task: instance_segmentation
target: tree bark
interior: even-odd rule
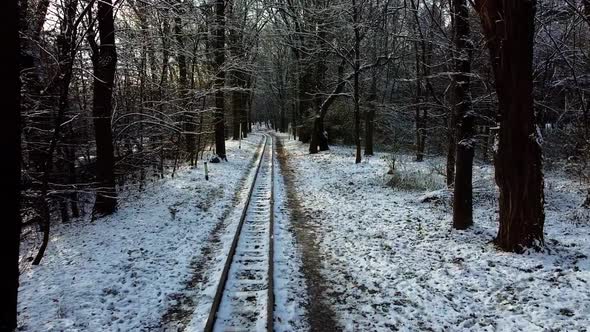
[[[215,5],[215,20],[214,39],[214,58],[216,74],[214,83],[215,89],[215,112],[214,116],[215,128],[215,142],[216,154],[222,159],[226,159],[225,138],[225,121],[224,117],[225,109],[225,101],[223,88],[225,84],[225,69],[223,68],[225,60],[225,5],[224,0],[216,0]]]
[[[97,192],[95,206],[95,212],[99,214],[112,214],[116,209],[117,202],[115,185],[114,158],[111,123],[112,111],[112,92],[117,60],[113,11],[111,0],[103,0],[98,2],[98,9],[97,16],[100,45],[93,56],[94,77],[93,110],[93,115],[97,153],[97,181],[99,185]]]
[[[313,129],[306,126],[310,112],[312,101],[310,96],[311,76],[307,71],[307,67],[302,64],[299,67],[301,71],[299,81],[298,100],[299,104],[298,111],[298,119],[299,125],[297,129],[297,135],[299,136],[299,140],[303,143],[311,142]]]
[[[143,121],[146,98],[147,69],[148,57],[148,52],[149,34],[147,16],[147,8],[142,4],[136,3],[137,7],[133,7],[136,12],[137,17],[139,21],[139,26],[141,34],[141,39],[142,43],[139,67],[139,120],[140,122],[138,130],[138,154],[142,157],[143,163],[140,167],[139,186],[139,190],[143,191],[144,187],[146,166],[144,156],[144,126]]]
[[[324,101],[321,105],[316,115],[313,120],[312,132],[309,149],[310,154],[318,153],[318,147],[320,152],[329,150],[328,139],[324,129],[323,123],[327,112],[338,96],[343,91],[346,84],[354,75],[354,73],[346,79],[343,78],[344,68],[344,60],[338,65],[338,78],[339,82],[333,91]]]
[[[183,136],[188,160],[192,161],[194,155],[195,145],[195,138],[194,134],[196,125],[192,109],[186,108],[189,104],[188,81],[188,69],[185,52],[185,43],[184,39],[182,17],[183,11],[180,9],[183,4],[180,0],[177,4],[177,9],[175,13],[174,24],[174,31],[177,47],[177,53],[179,73],[179,83],[181,104],[183,108],[183,115],[182,119],[184,135]]]
[[[471,66],[469,33],[470,35],[469,14],[466,0],[452,0],[452,10],[454,17],[454,57],[455,67],[452,84],[453,88],[453,109],[454,117],[457,121],[456,168],[456,175],[454,180],[453,225],[454,229],[465,229],[473,225],[472,208],[472,171],[475,141],[473,128],[474,118],[471,108],[470,91],[470,78]]]
[[[35,19],[33,29],[33,36],[35,36],[37,41],[38,41],[41,34],[43,30],[43,27],[45,23],[50,2],[49,0],[40,0],[37,4],[35,11]]]
[[[244,73],[238,70],[234,70],[232,74],[232,86],[238,89],[231,92],[231,101],[233,122],[232,129],[232,140],[240,140],[240,125],[242,125],[242,135],[246,130],[245,122],[246,112],[246,105],[248,97],[247,93],[245,91],[247,82]]]
[[[250,126],[249,117],[249,112],[250,96],[254,95],[252,91],[250,90],[248,92],[244,92],[242,95],[242,102],[243,108],[241,113],[242,127],[242,138],[246,138],[247,137],[247,133],[251,131],[249,127]],[[252,80],[250,74],[249,76],[246,85],[246,89],[250,89],[251,80]]]
[[[62,123],[66,113],[69,108],[69,89],[72,77],[73,63],[75,51],[75,42],[76,38],[74,22],[77,8],[77,0],[70,0],[66,2],[64,22],[61,33],[58,37],[58,52],[57,56],[59,65],[59,75],[50,90],[56,91],[58,96],[57,107],[57,114],[54,119],[52,135],[50,139],[49,146],[46,151],[42,167],[41,190],[41,201],[43,240],[37,254],[32,263],[34,265],[38,265],[43,257],[49,240],[50,224],[50,198],[48,195],[50,178],[54,165],[53,159],[61,137],[62,127]],[[64,221],[69,219],[68,211],[66,203],[61,197],[60,200],[61,213]],[[56,104],[50,103],[51,107]],[[63,165],[63,160],[59,163]]]
[[[455,112],[454,107],[450,109],[448,117],[448,136],[447,149],[446,172],[446,181],[447,187],[451,187],[455,180],[455,164],[457,144],[456,135],[457,123],[456,125]]]
[[[65,148],[65,151],[67,163],[67,180],[70,185],[73,185],[77,183],[77,178],[75,146],[80,143],[75,139],[74,131],[70,123],[67,135],[67,142],[72,145]],[[73,191],[68,195],[71,210],[72,214],[72,217],[77,218],[80,216],[80,211],[78,205],[78,194],[75,190],[71,190]]]
[[[356,152],[355,163],[357,164],[361,162],[361,144],[360,113],[360,99],[359,86],[360,64],[360,42],[361,40],[359,22],[359,9],[356,3],[356,0],[352,0],[353,12],[353,16],[354,44],[354,91],[353,95],[354,103],[354,129]]]
[[[310,154],[314,154],[320,151],[325,151],[329,150],[328,140],[325,132],[324,125],[324,115],[320,110],[320,114],[316,115],[313,120],[312,134],[311,137],[309,150]]]
[[[254,94],[251,92],[248,93],[247,106],[247,131],[248,133],[252,132],[252,122],[253,122],[252,118],[253,100]],[[253,86],[252,80],[250,80],[248,86],[250,90],[250,92],[253,88],[252,84]]]
[[[293,139],[296,140],[297,140],[297,129],[296,131],[297,125],[297,102],[295,99],[292,103],[291,108],[291,134],[293,135]]]
[[[420,21],[418,11],[418,6],[414,0],[409,0],[413,11],[414,21],[413,28],[419,35],[420,41],[416,40],[414,43],[415,55],[416,77],[415,115],[416,157],[416,162],[422,162],[424,159],[426,136],[426,123],[428,115],[428,109],[422,109],[422,103],[426,100],[427,96],[425,93],[423,85],[423,81],[428,74],[428,67],[427,62],[430,58],[427,51],[431,47],[427,47],[425,38],[420,25]]]
[[[20,65],[22,69],[21,77],[23,90],[21,104],[23,112],[23,134],[27,143],[27,147],[25,151],[28,169],[36,173],[41,173],[46,158],[47,146],[47,137],[46,133],[51,132],[53,116],[50,105],[46,105],[47,96],[46,89],[46,68],[41,61],[43,53],[41,39],[43,26],[46,21],[49,0],[41,0],[36,3],[26,0],[19,0],[20,9],[19,18],[21,27],[20,31],[21,37],[21,52]]]
[[[240,94],[236,91],[232,91],[231,94],[232,119],[233,120],[232,131],[232,139],[235,140],[239,140],[240,138],[239,128],[240,126],[240,108],[241,98]]]
[[[585,138],[587,142],[590,142],[590,137],[589,133],[590,129],[590,117],[588,114],[590,107],[590,100],[588,100],[586,107],[583,108],[584,126],[584,132],[586,137]],[[586,21],[590,24],[590,0],[583,0],[583,12],[586,18]],[[590,184],[587,191],[587,195],[583,204],[583,207],[590,208]],[[590,149],[590,147],[587,148]]]
[[[448,112],[447,127],[448,136],[447,149],[446,172],[446,181],[447,187],[451,188],[455,180],[455,167],[456,151],[457,147],[456,145],[457,141],[456,134],[457,128],[455,107],[451,107]],[[456,43],[455,36],[456,38],[456,17],[457,13],[456,13],[454,8],[455,4],[450,2],[451,10],[452,8],[451,17],[451,23],[453,27],[453,42]]]
[[[245,85],[243,72],[243,68],[234,68],[229,71],[229,84],[232,89],[230,93],[231,102],[232,124],[232,140],[240,140],[240,126],[242,122],[243,102],[244,101],[241,90]],[[240,27],[243,23],[238,21],[237,9],[234,0],[229,0],[227,3],[227,7],[228,43],[227,47],[232,61],[247,60],[245,52],[241,44],[243,36]]]
[[[484,135],[482,151],[482,159],[485,163],[489,162],[489,156],[488,158],[489,152],[490,139],[491,137],[490,133],[490,129],[487,125],[484,130]]]
[[[171,28],[167,15],[162,15],[162,27],[161,31],[162,51],[162,66],[160,72],[160,83],[158,89],[158,98],[161,100],[167,100],[168,88],[169,65],[170,53],[169,36]],[[164,178],[164,163],[166,158],[164,146],[165,146],[166,134],[163,128],[164,121],[161,120],[162,125],[160,131],[160,135],[159,139],[160,143],[158,171],[161,178]],[[163,115],[165,111],[165,103],[159,102],[159,110]]]
[[[545,217],[544,212],[544,182],[542,170],[542,154],[539,134],[536,126],[533,105],[533,85],[532,74],[534,23],[536,1],[492,0],[477,0],[475,4],[481,20],[494,71],[499,105],[499,123],[497,151],[494,158],[496,182],[500,190],[499,207],[499,232],[494,242],[505,251],[521,252],[529,247],[540,248],[544,242],[543,230]]]
[[[377,85],[376,74],[373,70],[371,85],[369,94],[368,98],[369,108],[365,115],[365,150],[364,155],[368,156],[372,156],[374,153],[374,121],[376,109],[377,89]]]

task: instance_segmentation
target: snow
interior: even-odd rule
[[[402,189],[386,186],[392,176],[385,174],[389,169],[386,155],[382,154],[366,159],[360,164],[354,165],[354,148],[335,146],[329,151],[313,155],[307,154],[307,147],[297,142],[284,140],[289,153],[291,169],[296,173],[295,189],[309,219],[309,227],[315,230],[320,254],[324,259],[321,270],[327,286],[325,297],[337,314],[340,326],[347,331],[391,330],[412,331],[418,330],[451,331],[475,330],[488,331],[508,331],[585,330],[590,324],[590,265],[589,220],[573,222],[570,218],[585,197],[581,186],[558,174],[547,174],[546,252],[529,252],[522,255],[500,252],[491,242],[497,231],[497,194],[493,180],[493,169],[488,165],[477,165],[474,169],[474,227],[465,231],[451,230],[451,193],[440,189],[445,178],[431,170],[432,165],[410,161],[409,156],[396,156],[405,166],[400,172],[419,172],[424,177],[430,177],[431,188],[411,189],[411,183],[404,185]]]
[[[491,242],[497,231],[497,194],[492,166],[483,164],[474,165],[474,227],[464,231],[451,230],[452,192],[445,188],[443,158],[431,158],[422,163],[414,162],[412,156],[397,154],[394,175],[389,175],[391,155],[380,153],[355,165],[353,147],[333,146],[331,150],[312,155],[308,154],[308,146],[280,135],[287,154],[288,189],[286,178],[275,159],[275,244],[275,325],[275,331],[304,331],[312,328],[308,308],[319,301],[328,305],[341,329],[348,331],[417,331],[510,331],[585,330],[590,324],[590,211],[580,207],[588,189],[556,170],[546,171],[546,243],[544,252],[531,251],[521,255],[501,252]],[[176,176],[151,183],[143,192],[122,192],[121,204],[116,214],[93,222],[82,220],[54,226],[45,258],[38,267],[26,262],[34,252],[30,243],[25,243],[21,259],[22,268],[19,310],[19,331],[130,331],[165,330],[202,331],[254,173],[253,161],[262,135],[256,134],[243,141],[241,150],[237,141],[227,141],[228,162],[208,165],[210,181],[204,181],[202,162],[197,169],[181,168]],[[309,284],[303,264],[304,250],[318,250],[323,298],[310,298]],[[313,249],[298,241],[301,231],[313,232]],[[300,210],[296,219],[289,203],[294,192]],[[179,317],[165,318],[171,312]]]
[[[229,163],[209,164],[209,181],[204,180],[202,162],[197,169],[182,168],[175,177],[156,181],[140,193],[123,193],[118,212],[108,217],[98,219],[93,222],[79,220],[53,227],[45,258],[38,267],[29,265],[24,260],[33,253],[25,247],[22,252],[19,297],[19,331],[134,331],[160,328],[163,313],[176,302],[176,295],[185,292],[186,284],[192,273],[191,264],[204,247],[211,232],[233,205],[232,201],[241,181],[251,170],[250,164],[261,137],[260,135],[250,135],[238,150],[238,141],[227,141]]]
[[[260,331],[264,330],[268,319],[268,294],[269,280],[268,276],[269,258],[269,250],[271,203],[271,160],[270,139],[268,139],[267,146],[260,162],[260,168],[255,183],[253,183],[251,199],[241,229],[235,252],[232,259],[220,304],[216,314],[215,324],[212,330],[219,331],[227,331],[237,328]]]
[[[469,149],[473,149],[476,144],[477,144],[477,140],[474,138],[466,138],[468,139],[463,139],[458,142],[458,145],[460,145],[464,147]]]
[[[307,331],[309,327],[305,319],[306,313],[304,309],[305,305],[309,300],[307,296],[304,276],[302,272],[302,258],[293,231],[293,221],[288,205],[288,201],[284,178],[280,170],[278,159],[276,155],[274,164],[275,172],[274,194],[275,200],[274,237],[275,241],[274,274],[275,309],[274,314],[274,330],[278,332],[287,331]],[[288,140],[288,136],[281,134],[282,140]]]
[[[292,331],[307,330],[305,318],[304,305],[307,300],[305,284],[301,270],[301,259],[296,242],[291,230],[292,225],[287,207],[286,195],[278,163],[275,158],[275,194],[275,227],[274,288],[275,296],[274,327],[276,331]],[[232,238],[237,228],[246,195],[244,190],[241,201],[227,218],[228,222],[225,233],[220,240],[221,246],[205,272],[204,282],[196,287],[201,291],[195,298],[195,308],[190,321],[186,326],[185,331],[202,331],[205,325],[226,257],[229,251]],[[253,172],[246,182],[248,187],[252,180]]]

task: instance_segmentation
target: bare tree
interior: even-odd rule
[[[226,159],[225,140],[225,117],[224,119],[225,105],[224,89],[225,81],[225,71],[224,67],[225,59],[225,0],[216,0],[214,5],[215,25],[213,30],[214,46],[214,54],[215,76],[214,85],[216,90],[215,93],[215,105],[216,109],[215,114],[215,142],[216,154],[222,159]]]
[[[495,157],[496,182],[500,190],[499,230],[495,243],[504,250],[520,252],[529,247],[539,247],[543,245],[544,207],[544,184],[542,168],[542,156],[539,133],[535,121],[533,106],[533,82],[532,75],[535,8],[536,1],[489,0],[477,0],[475,4],[481,20],[494,72],[499,105],[498,118],[497,151]]]
[[[457,125],[456,141],[456,172],[454,180],[453,221],[453,227],[457,229],[465,229],[473,224],[472,209],[472,169],[475,145],[474,130],[474,116],[471,110],[470,79],[471,65],[469,12],[466,0],[453,0],[452,5],[453,20],[454,24],[453,31],[453,37],[455,49],[455,72],[453,76],[453,116]]]
[[[115,76],[117,57],[115,41],[115,33],[113,7],[111,0],[98,1],[97,19],[98,23],[99,45],[94,41],[94,36],[90,36],[89,40],[92,48],[92,58],[94,73],[93,116],[96,140],[97,156],[97,181],[99,185],[96,198],[95,212],[99,214],[110,214],[115,211],[117,204],[114,167],[115,167],[111,125],[113,84]]]
[[[360,16],[361,14],[360,9],[361,3],[357,4],[357,0],[352,0],[352,20],[354,35],[354,62],[353,66],[354,74],[354,83],[353,87],[354,91],[353,95],[354,105],[354,133],[356,150],[355,163],[360,163],[362,158],[361,155],[361,143],[360,112],[360,88],[359,84],[360,68],[360,52],[362,37],[361,38]]]

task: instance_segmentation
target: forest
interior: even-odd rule
[[[2,41],[11,60],[2,71],[11,93],[2,102],[15,121],[6,120],[10,156],[2,175],[17,182],[4,188],[11,198],[3,203],[6,216],[1,231],[7,279],[2,288],[0,331],[224,331],[239,328],[249,331],[492,330],[508,331],[585,330],[590,323],[590,109],[590,0],[9,0],[3,14],[15,22]],[[249,291],[241,276],[247,275],[260,289]],[[240,271],[245,259],[256,267]]]

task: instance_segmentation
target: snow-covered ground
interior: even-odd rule
[[[286,155],[282,167],[275,163],[275,331],[305,331],[324,318],[334,319],[343,331],[395,330],[410,331],[584,331],[590,324],[590,212],[579,207],[585,195],[579,184],[554,171],[546,175],[546,250],[542,253],[531,252],[521,255],[499,252],[491,243],[497,229],[497,203],[492,168],[488,165],[476,165],[474,184],[475,226],[467,231],[451,230],[450,193],[445,189],[441,159],[430,159],[422,163],[413,162],[411,156],[397,156],[395,175],[388,175],[390,157],[380,153],[355,166],[353,148],[336,146],[330,151],[309,156],[305,145],[281,136]],[[181,169],[174,178],[155,181],[142,192],[123,192],[118,213],[92,222],[78,221],[54,226],[46,255],[39,267],[25,262],[32,253],[24,244],[19,307],[19,322],[21,331],[202,331],[254,172],[255,153],[262,136],[256,133],[243,142],[240,150],[235,142],[227,141],[229,163],[210,164],[210,181],[204,181],[202,164],[196,169]],[[320,314],[308,311],[314,308],[327,309]],[[318,273],[311,282],[308,272]]]
[[[274,193],[275,201],[274,238],[275,244],[274,249],[275,261],[274,274],[275,282],[274,287],[275,297],[274,328],[276,332],[287,331],[305,331],[310,329],[305,318],[307,314],[304,308],[309,300],[306,292],[305,277],[302,271],[302,256],[294,235],[292,214],[289,209],[285,180],[281,172],[277,155],[275,153],[275,174]]]
[[[296,242],[292,234],[292,226],[287,204],[284,182],[275,157],[275,194],[275,231],[274,284],[275,298],[274,327],[276,331],[299,331],[307,329],[303,304],[307,301],[304,277],[301,271],[301,259]],[[243,199],[227,217],[228,223],[226,230],[218,239],[219,244],[203,272],[205,276],[199,286],[199,294],[194,298],[195,305],[189,322],[182,327],[186,331],[194,332],[203,330],[223,268],[232,239],[238,225],[240,214],[244,204]],[[251,178],[247,182],[247,187],[251,182]]]
[[[497,231],[497,209],[493,170],[490,166],[475,166],[475,227],[465,231],[451,230],[450,194],[444,189],[444,180],[440,172],[443,160],[416,163],[408,156],[398,157],[395,175],[387,175],[389,160],[386,154],[378,154],[355,166],[353,148],[333,146],[331,151],[308,155],[307,146],[283,137],[297,194],[311,232],[315,232],[316,244],[323,259],[321,273],[326,282],[325,298],[335,310],[341,328],[348,331],[392,330],[413,331],[585,331],[590,325],[590,221],[586,212],[578,209],[585,195],[576,182],[549,172],[546,181],[546,251],[542,253],[511,254],[498,251],[491,242]]]
[[[19,327],[23,331],[142,331],[162,329],[162,315],[179,300],[175,295],[183,294],[194,272],[193,264],[206,245],[212,231],[234,210],[236,193],[247,180],[261,135],[250,135],[239,150],[237,142],[227,141],[229,163],[209,164],[209,181],[204,180],[202,163],[195,169],[183,168],[175,176],[151,183],[143,192],[134,194],[124,193],[117,213],[94,221],[75,221],[55,226],[52,230],[50,242],[45,256],[40,266],[31,266],[24,261],[31,253],[24,244],[19,294]]]

